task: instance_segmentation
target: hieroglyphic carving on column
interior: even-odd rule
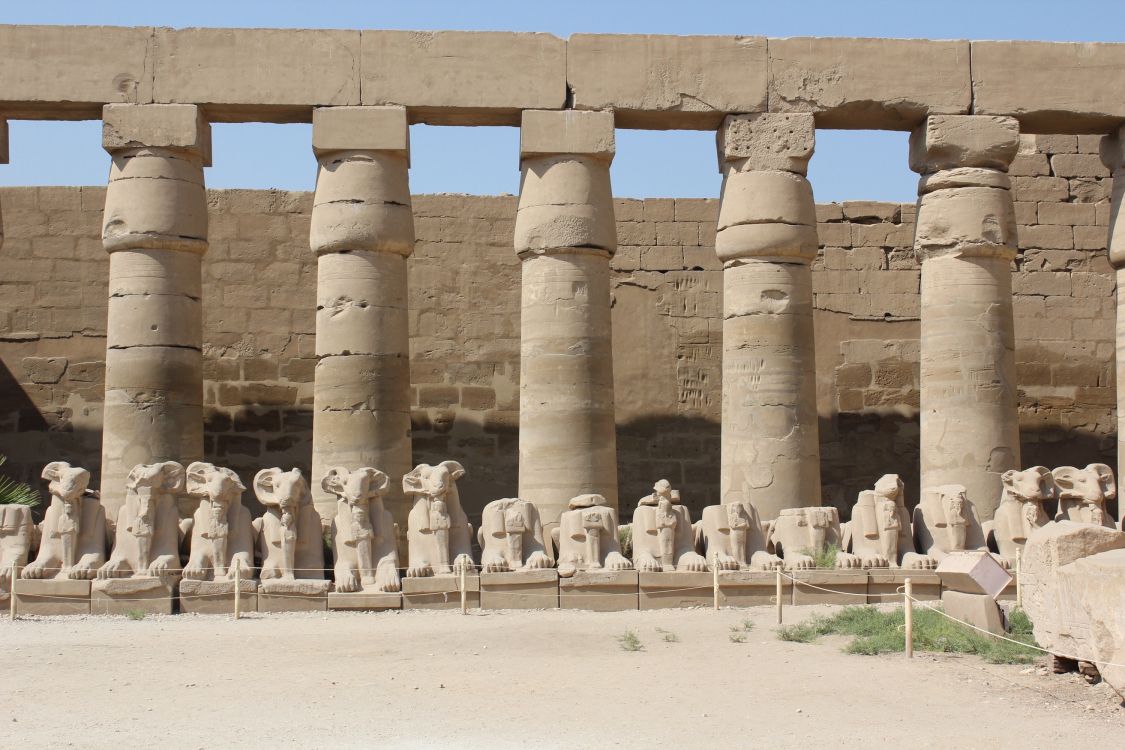
[[[202,378],[202,298],[201,259],[207,248],[207,205],[202,168],[210,164],[210,127],[195,105],[108,105],[103,108],[103,146],[112,157],[103,224],[103,245],[110,254],[110,268],[101,482],[103,503],[112,524],[117,519],[129,473],[136,465],[175,461],[186,464],[203,457]]]
[[[1018,122],[1006,117],[943,115],[930,117],[910,135],[910,168],[920,173],[915,249],[922,266],[921,281],[920,454],[922,487],[962,484],[982,520],[991,520],[1000,501],[1003,472],[1020,468],[1020,458],[1010,264],[1017,253],[1016,230],[1007,169],[1019,148]]]
[[[721,503],[752,502],[764,521],[774,520],[784,508],[820,505],[821,499],[810,261],[817,255],[816,217],[812,189],[804,174],[814,149],[815,129],[812,114],[754,114],[728,116],[718,134],[719,163],[724,176],[715,249],[724,266],[723,377]]]
[[[573,496],[600,494],[612,509],[617,507],[617,478],[610,305],[609,260],[617,245],[609,169],[615,150],[613,114],[608,112],[524,111],[521,130],[521,190],[515,226],[515,249],[522,262],[520,421],[519,440],[519,497],[535,504],[547,531],[555,526]]]
[[[311,222],[311,246],[318,258],[316,338],[317,362],[314,387],[312,482],[315,504],[325,524],[330,524],[337,511],[337,497],[323,488],[322,480],[331,467],[342,466],[352,470],[375,465],[397,480],[390,483],[383,501],[401,530],[405,530],[409,508],[398,479],[412,467],[411,445],[407,258],[413,251],[415,237],[408,178],[409,144],[407,116],[404,107],[338,107],[315,109],[313,116],[313,149],[320,163]]]
[[[1118,475],[1125,461],[1125,373],[1125,216],[1122,212],[1122,207],[1125,202],[1125,124],[1113,134],[1102,139],[1100,150],[1102,161],[1113,175],[1113,185],[1108,235],[1108,257],[1116,275],[1116,362],[1118,445]],[[1125,520],[1125,502],[1118,501],[1118,520]]]

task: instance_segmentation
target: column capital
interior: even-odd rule
[[[5,164],[9,163],[8,125],[7,120],[0,118],[0,164]]]
[[[108,104],[103,106],[103,148],[111,154],[122,151],[141,149],[163,149],[186,153],[200,158],[204,166],[211,166],[211,134],[210,125],[204,117],[200,106],[185,104]]]
[[[717,134],[717,147],[720,172],[727,165],[737,166],[740,171],[763,170],[787,171],[805,175],[815,147],[815,125],[813,115],[805,113],[782,114],[778,113],[754,113],[727,116]]]
[[[1099,150],[1102,163],[1113,173],[1125,168],[1125,123],[1101,139]],[[0,146],[0,153],[2,153],[2,146]]]
[[[614,113],[606,111],[561,110],[526,110],[522,112],[520,139],[520,159],[573,154],[611,162],[615,154],[615,134]]]
[[[409,126],[406,108],[401,106],[342,106],[338,107],[321,107],[313,110],[313,123],[312,147],[315,154],[319,159],[337,152],[352,151],[380,151],[402,156],[409,160]]]
[[[1012,117],[971,115],[931,115],[911,133],[909,144],[909,163],[911,170],[923,174],[958,168],[981,168],[1007,171],[1019,148],[1019,123]]]

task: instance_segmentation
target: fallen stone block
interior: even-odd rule
[[[996,599],[1012,581],[1012,576],[996,560],[989,552],[967,551],[949,554],[940,562],[935,572],[940,579],[945,590],[964,593],[985,594]]]
[[[1003,615],[999,606],[991,595],[980,593],[967,593],[959,591],[945,591],[942,597],[942,608],[947,615],[957,620],[997,635],[1002,635],[1006,632]]]

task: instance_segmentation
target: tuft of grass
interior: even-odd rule
[[[831,616],[814,617],[804,623],[780,628],[775,632],[781,640],[805,643],[813,642],[822,635],[834,634],[854,637],[844,648],[846,653],[869,655],[901,652],[905,649],[904,626],[905,615],[901,607],[885,612],[869,606],[850,606]],[[1005,664],[1031,664],[1041,655],[1031,648],[1001,640],[968,628],[928,608],[916,608],[914,612],[914,650],[919,651],[977,654],[990,663]],[[1025,612],[1013,610],[1011,617],[1012,632],[1007,636],[1029,646],[1036,645],[1031,632],[1031,623]]]
[[[677,643],[681,641],[678,635],[670,631],[657,627],[656,632],[661,635],[663,641],[670,643]]]
[[[631,559],[633,551],[632,536],[632,524],[624,525],[618,527],[618,537],[621,553],[624,557]]]
[[[743,618],[740,624],[741,629],[746,632],[753,630],[754,626],[754,622],[748,618]]]
[[[638,652],[644,650],[644,646],[635,632],[631,629],[627,629],[622,635],[617,638],[619,644],[622,650],[630,652]]]
[[[728,637],[731,643],[745,643],[747,639],[746,632],[737,626],[731,626]]]
[[[814,562],[814,567],[818,569],[834,569],[836,566],[836,560],[841,548],[836,544],[831,544],[820,550],[815,550],[807,548],[800,550],[801,554],[807,555],[813,558]]]
[[[131,609],[127,611],[126,616],[131,620],[135,621],[139,621],[145,619],[147,613],[141,609]]]
[[[0,475],[0,505],[21,505],[34,508],[42,502],[38,491],[26,483],[22,483]],[[0,466],[7,462],[7,457],[0,454]]]

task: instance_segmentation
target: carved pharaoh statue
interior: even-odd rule
[[[383,497],[389,486],[389,479],[385,473],[369,466],[350,471],[343,467],[334,467],[327,472],[322,482],[322,488],[338,497],[337,510],[332,522],[332,532],[335,554],[335,591],[344,593],[368,590],[379,592],[397,592],[401,590],[395,526],[392,515],[384,506]]]
[[[456,481],[465,474],[464,468],[456,461],[445,461],[435,466],[420,464],[402,478],[404,493],[416,499],[408,517],[408,577],[423,577],[448,574],[473,567],[471,552],[471,527],[461,506]]]
[[[42,478],[48,480],[51,501],[41,525],[41,540],[37,558],[23,569],[21,577],[31,579],[53,578],[60,579],[93,579],[98,569],[105,561],[106,523],[104,510],[96,495],[87,491],[90,475],[88,471],[79,467],[71,467],[67,462],[52,462],[43,469]]]
[[[546,550],[541,521],[536,507],[530,502],[517,498],[506,498],[490,502],[483,510],[481,527],[478,533],[478,540],[482,550],[481,563],[481,572],[502,572],[552,567]]]
[[[679,571],[707,571],[706,561],[695,549],[694,533],[688,509],[681,504],[679,491],[673,489],[668,481],[663,479],[654,484],[653,493],[639,500],[632,521],[633,564],[636,569],[644,572]]]

